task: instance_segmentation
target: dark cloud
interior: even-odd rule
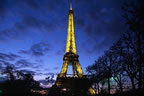
[[[5,4],[5,0],[0,0],[0,22],[2,20],[6,11]]]
[[[24,0],[25,3],[30,7],[34,9],[38,9],[39,7],[36,1],[39,1],[37,0]]]
[[[105,50],[109,47],[115,42],[116,42],[116,39],[117,41],[119,37],[120,39],[121,34],[125,32],[126,28],[124,24],[120,22],[122,21],[119,20],[115,20],[113,21],[109,22],[111,23],[107,23],[95,24],[95,26],[91,25],[88,25],[85,29],[86,35],[87,33],[88,38],[86,42],[88,43],[86,44],[87,43],[83,43],[84,46],[91,46],[93,47],[87,49],[92,51],[89,53],[94,52],[94,53],[97,52],[95,53],[99,52],[103,52],[103,50]]]
[[[50,22],[43,20],[36,18],[38,17],[30,16],[25,16],[22,18],[22,22],[20,23],[17,22],[14,24],[16,29],[19,31],[26,32],[33,28],[34,29],[38,29],[39,31],[50,32],[54,31],[56,26],[54,23],[55,23],[55,21],[51,22]]]
[[[5,41],[16,40],[21,40],[25,39],[28,35],[29,31],[28,32],[27,27],[22,24],[18,23],[13,24],[16,26],[11,29],[7,28],[9,29],[6,29],[0,30],[0,40],[1,42]]]
[[[0,41],[4,40],[19,39],[25,39],[22,41],[27,42],[29,36],[30,37],[30,41],[35,42],[42,40],[49,40],[49,42],[55,44],[56,48],[52,48],[52,46],[46,43],[42,42],[37,43],[31,46],[30,50],[26,44],[18,47],[27,48],[27,50],[21,50],[20,53],[25,54],[29,54],[27,55],[32,56],[39,57],[35,60],[36,64],[25,59],[20,59],[16,61],[8,56],[6,56],[10,54],[3,55],[5,54],[0,54],[0,64],[7,65],[14,63],[17,69],[28,67],[39,71],[42,67],[42,65],[37,65],[43,63],[40,59],[44,59],[42,57],[48,54],[52,49],[56,51],[55,55],[60,55],[64,54],[64,50],[62,43],[60,46],[57,42],[61,41],[58,37],[62,36],[61,38],[63,42],[63,39],[67,37],[63,37],[67,29],[68,11],[69,2],[66,0],[0,0],[0,37]],[[78,39],[82,41],[79,42],[80,46],[79,49],[85,51],[90,54],[100,54],[111,46],[113,42],[115,42],[124,31],[125,29],[122,20],[120,9],[121,0],[72,0],[73,4],[74,14],[74,22],[75,34],[79,34]],[[39,72],[45,71],[46,72],[51,71],[55,71],[60,68],[52,66],[52,68],[44,67],[48,69],[43,69]],[[20,43],[14,42],[16,46],[17,47]],[[34,74],[41,75],[41,73],[36,73]],[[1,19],[3,16],[5,19]],[[6,49],[7,52],[10,49]],[[9,62],[8,60],[13,61]],[[48,75],[49,73],[44,74]]]
[[[55,21],[53,23],[43,22],[43,27],[46,32],[53,32],[57,29],[54,29],[58,26],[57,25]]]
[[[43,74],[48,76],[49,74],[49,76],[56,75],[54,73],[50,72],[49,73],[45,73]]]
[[[58,50],[56,53],[56,55],[60,55],[64,54],[64,51],[62,50]]]
[[[45,2],[43,3],[47,3],[46,4],[48,11],[53,11],[57,8],[64,4],[64,0],[48,0]]]
[[[14,25],[16,29],[16,30],[24,32],[27,28],[22,24],[17,22],[14,24]]]
[[[15,39],[17,36],[17,31],[12,29],[7,29],[3,30],[0,30],[0,41],[11,39]]]
[[[40,28],[41,26],[41,22],[36,18],[32,16],[24,16],[23,20],[23,24],[28,27],[36,28]]]
[[[51,46],[47,43],[42,42],[32,45],[32,47],[28,50],[22,50],[18,53],[28,54],[34,56],[39,56],[37,57],[42,56],[43,56],[47,54],[47,52],[51,50]]]
[[[29,31],[32,29],[37,29],[37,31],[52,32],[55,30],[56,25],[53,24],[55,23],[51,23],[51,24],[47,22],[39,20],[36,18],[31,16],[27,16],[23,18],[23,22],[21,23],[16,22],[14,25],[15,27],[12,29],[6,29],[0,30],[0,41],[4,41],[12,39],[16,40],[23,39],[27,38],[27,35],[32,32]]]
[[[25,69],[21,70],[19,70],[25,74],[29,74],[34,75],[36,74],[36,72],[31,70]]]
[[[15,64],[15,66],[16,66],[20,68],[29,67],[34,67],[32,66],[36,65],[36,63],[32,63],[27,60],[23,59],[18,60]]]
[[[38,69],[34,71],[38,71],[41,72],[43,70]]]
[[[43,73],[36,73],[35,75],[39,76],[43,75]]]
[[[114,5],[116,1],[111,2],[104,6],[96,6],[97,4],[98,3],[103,4],[101,3],[97,1],[98,2],[93,6],[88,8],[89,11],[84,12],[87,13],[87,18],[83,19],[85,20],[83,21],[88,23],[85,23],[85,26],[81,26],[85,33],[87,37],[84,39],[87,40],[83,42],[81,46],[84,50],[91,54],[94,53],[94,54],[103,53],[103,51],[107,49],[115,42],[120,38],[121,34],[125,32],[126,30],[126,26],[123,19],[122,15],[120,11],[121,9],[121,5],[117,6]],[[88,17],[88,22],[87,20]],[[109,7],[110,6],[112,7]],[[85,43],[86,42],[88,43]]]
[[[59,69],[59,67],[55,67],[52,69],[57,70]]]
[[[31,62],[28,60],[24,59],[23,60],[21,56],[11,53],[8,54],[4,53],[0,53],[0,68],[5,68],[7,66],[12,66],[17,69],[27,68],[38,69],[42,66],[40,65],[39,65],[36,63]]]
[[[12,39],[21,39],[23,37],[27,37],[27,35],[30,35],[26,33],[31,33],[31,29],[36,29],[38,31],[47,32],[51,32],[55,31],[58,23],[58,20],[57,15],[54,19],[53,16],[47,16],[47,14],[49,15],[50,13],[47,13],[45,9],[47,9],[44,7],[48,7],[51,11],[52,10],[55,8],[56,4],[55,2],[59,2],[61,1],[53,0],[55,1],[51,1],[43,0],[45,1],[33,0],[12,0],[14,1],[8,0],[0,0],[0,20],[1,21],[5,19],[1,19],[2,16],[8,18],[7,23],[9,23],[11,24],[9,25],[7,24],[7,27],[3,29],[4,28],[1,28],[0,33],[0,41],[2,41]],[[30,8],[35,9],[37,10],[30,10]],[[0,23],[5,23],[7,22],[0,22]],[[43,15],[44,18],[40,17]],[[5,14],[6,12],[10,14]],[[53,19],[49,19],[49,18],[53,18]],[[43,5],[38,5],[41,4]],[[35,15],[38,14],[40,15]],[[28,12],[25,12],[26,11]],[[9,15],[11,16],[8,16]],[[13,17],[14,16],[16,17]]]
[[[5,68],[7,66],[9,66],[14,65],[9,62],[10,61],[1,60],[0,61],[0,68],[1,70]]]
[[[35,64],[35,66],[34,64],[32,68],[39,70],[41,67],[42,69],[42,65],[39,65]]]
[[[52,69],[47,68],[43,70],[47,71],[50,71]]]
[[[12,53],[7,53],[9,54],[4,53],[0,53],[0,60],[11,61],[13,61],[17,59],[18,58],[19,58],[21,57],[17,55]]]
[[[85,21],[82,17],[78,16],[73,17],[75,18],[74,21],[76,22],[73,22],[77,25],[76,28],[78,27],[78,28],[86,26],[85,25]]]

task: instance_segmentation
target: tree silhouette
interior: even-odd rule
[[[125,41],[128,47],[129,45],[131,51],[132,50],[135,54],[133,55],[137,56],[133,59],[136,59],[138,71],[138,87],[141,88],[142,88],[142,82],[144,87],[144,78],[143,80],[144,76],[144,26],[143,28],[144,24],[144,12],[143,14],[144,6],[144,1],[142,0],[133,0],[133,2],[127,3],[123,6],[123,9],[125,13],[124,16],[129,27],[129,31],[126,35],[125,33]]]
[[[108,80],[108,92],[110,93],[110,78],[112,77],[119,87],[120,91],[122,92],[125,85],[124,83],[127,82],[131,81],[132,88],[134,89],[138,87],[139,89],[144,88],[144,26],[144,11],[143,13],[144,7],[144,1],[142,0],[134,0],[132,1],[127,3],[123,6],[124,18],[126,19],[126,23],[128,26],[129,27],[127,32],[124,33],[119,40],[112,45],[109,49],[110,50],[106,50],[103,56],[101,56],[96,60],[94,64],[87,67],[87,71],[90,75],[90,79],[98,86],[100,82],[101,82],[104,80]],[[124,79],[125,75],[127,78],[127,80]],[[101,83],[102,85],[105,83]]]
[[[12,81],[16,79],[16,77],[14,75],[14,69],[15,71],[14,67],[8,65],[5,69],[6,70],[3,70],[2,74],[6,74],[7,75],[7,79]]]
[[[113,56],[112,72],[113,77],[112,75],[113,78],[117,83],[119,87],[121,92],[123,91],[123,84],[122,80],[123,82],[122,78],[124,74],[124,69],[125,71],[124,66],[124,61],[123,63],[124,57],[123,58],[124,54],[123,49],[124,51],[123,43],[122,39],[120,39],[115,43],[113,45],[113,47],[112,45],[109,51],[111,51],[111,52]]]
[[[38,85],[40,85],[39,82],[35,81],[33,78],[32,74],[28,73],[29,72],[25,73],[21,71],[15,70],[13,67],[7,66],[3,72],[3,74],[6,74],[8,79],[5,81],[1,83],[0,84],[0,88],[3,92],[2,96],[13,96],[11,95],[16,96],[14,95],[18,96],[16,95],[23,96],[33,96],[33,93],[31,92],[32,88],[34,91],[34,89],[38,89],[42,88]]]

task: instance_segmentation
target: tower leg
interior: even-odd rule
[[[76,74],[81,77],[83,76],[83,72],[81,67],[79,63],[80,62],[75,62],[75,64],[74,65]]]
[[[75,61],[73,65],[72,64],[73,72],[73,76],[76,77],[77,75],[77,73],[75,63],[76,65]]]
[[[67,72],[68,62],[69,61],[64,61],[60,74],[60,77],[65,77]]]

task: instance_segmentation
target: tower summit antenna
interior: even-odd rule
[[[70,10],[72,10],[72,3],[70,3]]]

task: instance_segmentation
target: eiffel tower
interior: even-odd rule
[[[79,96],[77,95],[81,96],[85,96],[85,93],[86,95],[88,91],[88,94],[95,94],[94,90],[91,88],[89,88],[90,84],[86,75],[85,76],[80,65],[79,60],[79,55],[77,55],[75,40],[74,29],[73,11],[72,5],[70,5],[69,14],[68,28],[67,37],[67,42],[66,47],[65,54],[63,58],[63,64],[60,74],[57,75],[56,83],[56,87],[57,86],[63,91],[67,92],[67,94],[71,94],[68,96]],[[69,65],[72,65],[72,68],[73,74],[67,74],[67,70]]]

